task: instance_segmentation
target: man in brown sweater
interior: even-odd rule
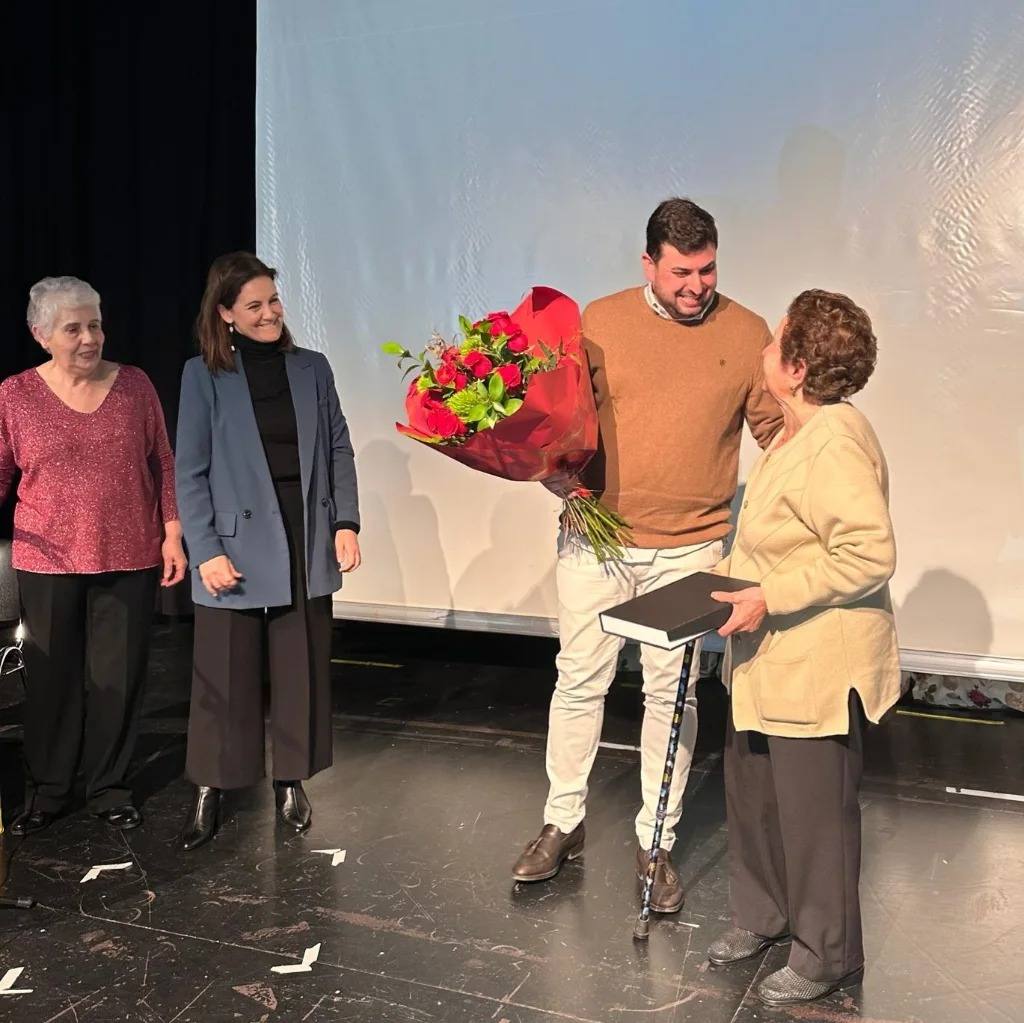
[[[596,300],[583,311],[583,333],[593,372],[600,427],[600,450],[581,480],[548,481],[555,492],[570,492],[579,482],[596,491],[631,527],[632,543],[621,560],[601,565],[587,545],[562,534],[557,571],[560,642],[557,682],[551,705],[546,758],[550,787],[541,834],[528,845],[512,869],[515,881],[536,881],[555,876],[564,860],[582,852],[587,781],[600,739],[605,696],[614,677],[622,641],[600,631],[599,612],[696,571],[711,569],[720,559],[737,480],[739,448],[744,420],[764,448],[782,423],[779,407],[762,388],[762,352],[772,337],[764,320],[717,291],[717,230],[712,216],[688,199],[673,198],[661,203],[649,219],[643,269],[648,283]],[[683,650],[665,651],[642,646],[645,710],[641,739],[641,774],[643,805],[636,819],[638,876],[646,871]],[[653,891],[652,910],[675,913],[685,894],[669,857],[697,731],[695,685],[690,686]],[[697,649],[692,682],[700,663]]]

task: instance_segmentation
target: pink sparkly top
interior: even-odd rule
[[[160,564],[164,522],[178,519],[174,488],[174,464],[161,408],[152,384],[141,369],[121,365],[112,387],[98,409],[91,413],[76,412],[59,399],[34,368],[0,382],[0,501],[7,497],[16,468],[22,470],[14,522],[12,561],[16,569],[45,574],[87,574],[148,568]]]

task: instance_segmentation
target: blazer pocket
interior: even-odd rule
[[[214,512],[214,527],[217,535],[230,537],[236,535],[237,513]]]
[[[818,722],[818,707],[816,695],[817,673],[813,654],[808,652],[803,658],[783,660],[765,656],[757,667],[755,698],[760,717],[767,721],[791,724],[810,725]]]

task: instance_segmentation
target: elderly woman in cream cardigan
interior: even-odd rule
[[[876,364],[876,341],[868,315],[845,296],[813,289],[797,296],[764,353],[765,387],[783,408],[784,426],[749,477],[732,553],[715,571],[759,583],[746,590],[715,595],[735,606],[721,633],[728,639],[724,677],[731,691],[725,758],[733,926],[709,947],[708,960],[721,967],[756,956],[777,943],[790,942],[789,963],[760,982],[757,994],[770,1006],[809,1001],[861,982],[864,966],[859,897],[861,827],[858,793],[862,770],[865,721],[876,722],[901,696],[897,641],[888,586],[897,558],[888,507],[887,467],[879,442],[865,416],[846,400],[865,386]]]

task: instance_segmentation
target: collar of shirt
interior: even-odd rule
[[[661,318],[682,324],[690,325],[701,323],[714,303],[716,292],[713,292],[707,303],[699,313],[692,317],[680,318],[673,316],[660,302],[654,294],[652,286],[649,282],[644,289],[644,298],[651,309]]]

